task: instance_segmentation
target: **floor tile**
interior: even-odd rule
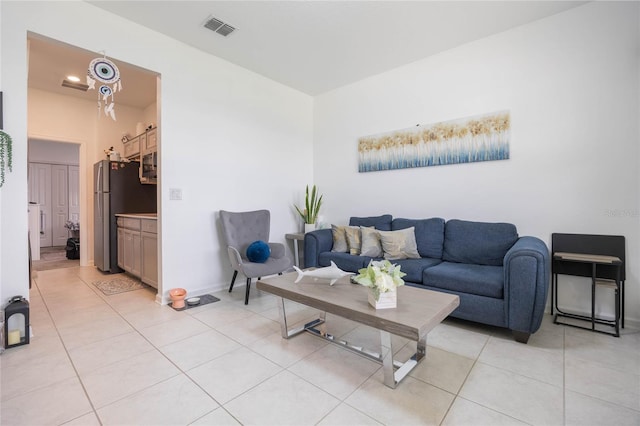
[[[222,407],[216,409],[204,416],[190,424],[194,426],[237,426],[241,424],[238,421]]]
[[[167,345],[210,330],[207,326],[201,322],[183,313],[182,312],[181,318],[171,321],[150,326],[139,330],[140,333],[151,342],[154,346],[159,347]]]
[[[123,318],[127,321],[134,327],[137,329],[141,329],[156,325],[170,321],[177,321],[185,315],[167,306],[154,305],[156,306],[148,306],[143,309],[140,309],[136,311],[126,312],[122,313]]]
[[[278,322],[268,319],[257,314],[254,314],[250,316],[224,326],[216,327],[217,330],[243,345],[248,345],[280,330],[280,326]]]
[[[454,395],[411,377],[405,377],[401,383],[393,390],[383,384],[383,377],[382,370],[375,374],[355,392],[345,400],[347,404],[372,417],[381,423],[392,425],[439,425],[454,399]]]
[[[186,372],[189,376],[218,402],[223,404],[243,393],[282,370],[282,368],[247,348],[242,347]]]
[[[636,340],[634,335],[617,338],[596,333],[590,332],[587,334],[580,329],[581,333],[577,333],[573,331],[568,333],[565,339],[565,348],[567,357],[575,358],[600,364],[607,367],[618,370],[625,373],[629,372],[633,374],[640,375],[640,356],[638,356],[638,348],[640,348],[640,340]]]
[[[83,323],[67,327],[58,327],[59,331],[66,348],[70,350],[79,347],[113,337],[131,332],[134,330],[129,324],[116,314],[107,319],[102,319]]]
[[[372,425],[370,426],[383,425],[372,418],[348,405],[344,403],[342,403],[333,410],[316,425],[321,426],[331,426],[354,425]]]
[[[101,426],[101,425],[95,413],[96,412],[91,411],[90,413],[83,415],[63,424],[65,426]]]
[[[410,376],[423,381],[453,394],[457,394],[468,375],[474,363],[474,360],[436,348],[428,346],[423,360],[410,372]],[[399,355],[398,358],[403,359],[407,359],[415,353],[416,347],[415,343],[410,343],[405,350],[406,356]]]
[[[187,377],[183,375],[179,375],[145,389],[98,410],[98,415],[103,425],[141,424],[152,425],[165,425],[188,424],[214,409],[218,407],[217,403]]]
[[[345,399],[381,367],[379,363],[369,360],[347,350],[333,345],[328,345],[289,368],[289,370],[341,400]]]
[[[511,417],[462,398],[457,397],[454,402],[441,425],[444,426],[477,426],[481,425],[494,426],[523,426],[527,424]]]
[[[268,359],[285,368],[290,366],[314,352],[327,345],[329,343],[322,339],[305,332],[287,339],[283,338],[280,332],[272,334],[249,345],[252,350],[260,354]]]
[[[489,339],[488,335],[468,330],[444,323],[441,323],[432,330],[427,336],[427,344],[434,347],[472,359],[476,359]]]
[[[277,375],[269,379],[235,399],[225,405],[226,409],[243,424],[288,425],[314,425],[341,402],[340,401],[297,376],[287,371],[283,371]]]
[[[584,395],[567,390],[565,394],[566,412],[566,426],[602,425],[631,426],[636,426],[640,425],[640,412],[626,408]]]
[[[193,368],[236,349],[240,347],[238,343],[218,332],[213,329],[208,331],[195,335],[171,344],[160,347],[160,351],[164,354],[180,368],[185,371]]]
[[[527,423],[533,424],[550,425],[561,424],[563,420],[563,393],[562,388],[545,383],[505,370],[477,362],[474,366],[460,392],[459,396]]]
[[[81,375],[85,387],[95,408],[100,408],[178,374],[179,370],[164,357],[156,351],[152,351],[120,361]]]
[[[74,377],[37,390],[2,402],[1,423],[5,425],[28,425],[61,424],[93,411],[78,379]]]
[[[45,353],[38,357],[34,357],[30,353],[28,363],[21,364],[19,358],[15,357],[11,360],[4,361],[5,356],[9,355],[13,351],[21,348],[25,348],[21,353],[27,352],[31,344],[18,348],[13,348],[6,351],[6,355],[2,355],[2,368],[0,380],[1,398],[4,405],[4,401],[24,394],[32,391],[40,389],[64,380],[77,377],[67,353],[63,350],[57,350]],[[21,368],[23,364],[26,368]]]
[[[86,373],[119,361],[153,350],[153,346],[137,332],[134,331],[76,348],[69,350],[69,355],[75,367],[79,373]]]
[[[566,389],[618,404],[632,409],[640,411],[640,376],[630,373],[625,373],[618,370],[607,367],[601,364],[574,358],[567,357],[565,365]]]
[[[563,370],[564,366],[564,356],[562,350],[543,350],[538,348],[513,341],[509,341],[498,339],[491,337],[479,356],[478,361],[541,381],[560,387],[562,387],[564,378]]]
[[[193,317],[210,326],[210,327],[217,328],[222,327],[226,325],[254,315],[254,313],[244,308],[228,304],[218,302],[211,307],[211,308],[192,314]]]

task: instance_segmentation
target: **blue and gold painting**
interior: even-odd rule
[[[509,159],[510,125],[510,111],[500,111],[481,115],[427,125],[420,125],[411,128],[370,136],[361,137],[358,141],[359,172],[365,172],[455,164]]]

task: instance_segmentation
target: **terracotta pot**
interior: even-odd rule
[[[175,288],[170,290],[169,291],[169,295],[172,301],[172,307],[176,309],[180,309],[185,307],[185,303],[184,300],[187,294],[186,290],[182,288]]]

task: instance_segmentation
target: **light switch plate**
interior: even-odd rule
[[[170,200],[182,200],[182,190],[179,188],[171,188],[169,189],[170,195]]]

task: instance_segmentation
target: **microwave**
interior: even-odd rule
[[[142,183],[155,184],[157,183],[157,151],[153,151],[142,155],[141,159],[140,168],[140,180]]]

